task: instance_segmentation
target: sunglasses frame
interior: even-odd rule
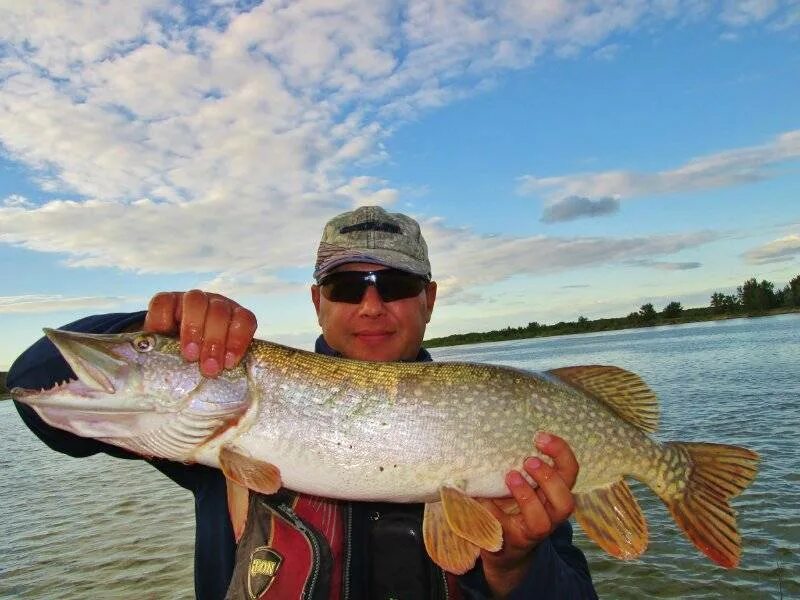
[[[415,297],[423,291],[429,282],[427,278],[397,269],[382,269],[373,271],[337,271],[324,276],[317,284],[323,295],[328,301],[352,304],[360,304],[369,286],[373,285],[384,303]],[[419,282],[419,289],[410,293],[394,297],[389,294],[390,299],[386,299],[383,294],[389,291],[384,289],[381,280],[386,281],[390,278],[398,278]],[[341,294],[337,300],[329,286],[342,276],[354,278],[361,287],[360,294],[351,296],[350,299],[342,299]],[[409,286],[408,293],[414,289]]]

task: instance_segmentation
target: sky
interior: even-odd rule
[[[362,204],[414,215],[423,228],[440,294],[427,337],[527,324],[626,315],[644,303],[704,306],[714,291],[731,292],[747,278],[767,279],[782,288],[800,269],[800,0],[618,0],[596,1],[526,0],[301,1],[177,3],[159,0],[72,2],[0,2],[0,370],[49,328],[91,314],[143,309],[156,291],[198,288],[221,292],[256,312],[259,336],[308,349],[319,331],[308,291],[319,237],[328,218]]]

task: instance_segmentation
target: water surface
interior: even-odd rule
[[[756,482],[735,502],[744,544],[741,568],[729,571],[714,566],[685,539],[658,498],[640,484],[633,487],[650,525],[650,545],[642,560],[624,562],[609,557],[578,531],[577,542],[586,553],[601,598],[800,598],[800,379],[800,314],[756,319],[744,319],[433,349],[435,360],[489,362],[536,370],[582,364],[613,364],[639,373],[658,394],[663,409],[659,439],[736,443],[755,449],[763,458]],[[99,456],[73,460],[49,449],[24,427],[10,402],[0,402],[0,598],[93,598],[191,598],[194,525],[192,496],[144,463]]]

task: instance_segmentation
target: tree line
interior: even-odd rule
[[[711,295],[709,305],[705,307],[685,308],[677,301],[670,301],[659,311],[650,303],[646,303],[624,317],[616,317],[591,320],[582,315],[575,321],[562,321],[549,325],[532,321],[525,326],[504,328],[497,330],[451,335],[424,341],[427,347],[445,346],[546,336],[562,335],[650,326],[675,324],[740,316],[758,316],[780,312],[792,312],[800,309],[800,275],[796,275],[784,288],[777,289],[774,283],[764,280],[760,282],[755,278],[750,278],[737,287],[735,294],[715,292]]]

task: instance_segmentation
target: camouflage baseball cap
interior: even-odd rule
[[[430,281],[431,272],[426,243],[421,233],[419,224],[413,219],[400,213],[389,213],[380,207],[372,206],[363,206],[352,211],[343,213],[331,219],[325,226],[318,250],[314,276],[317,281],[337,267],[343,264],[357,262],[371,263],[401,270],[422,276]]]

